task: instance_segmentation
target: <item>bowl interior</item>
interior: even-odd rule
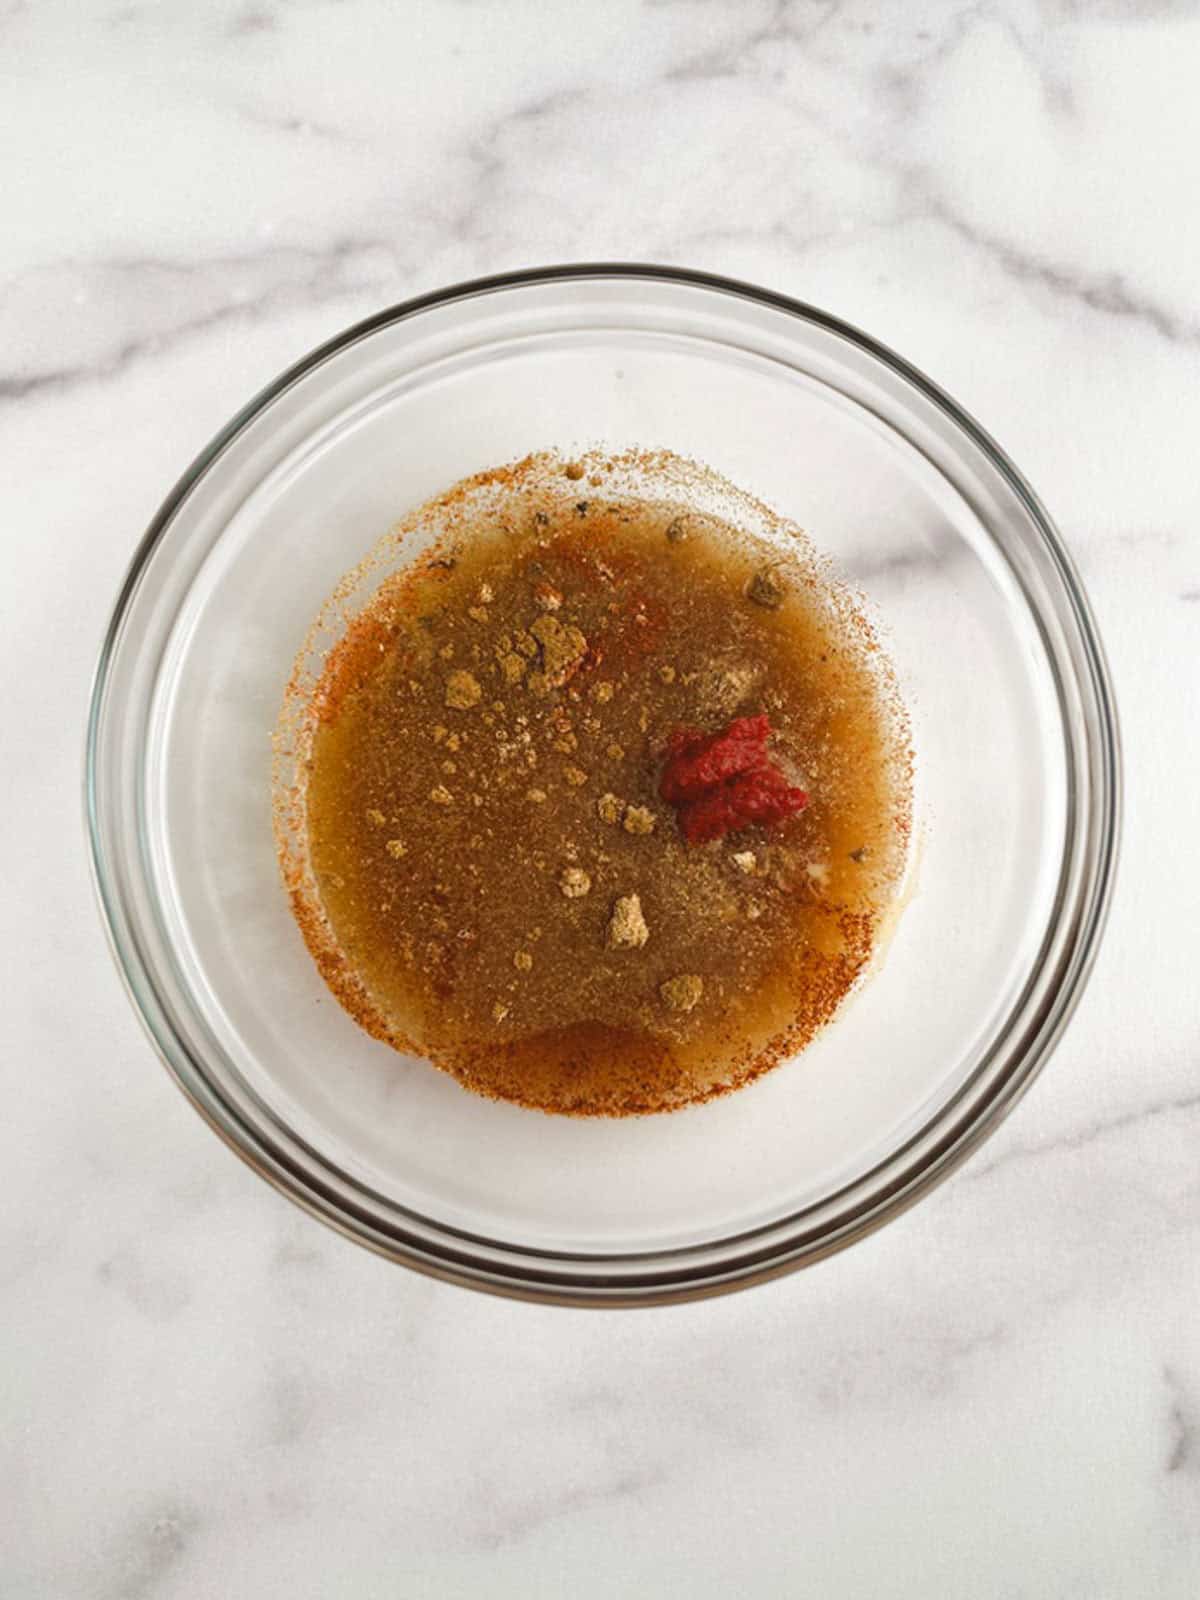
[[[1073,801],[1062,692],[1038,592],[1045,579],[1021,507],[977,452],[898,379],[827,334],[760,308],[601,286],[528,305],[500,294],[386,326],[308,373],[244,428],[179,508],[155,559],[172,559],[173,610],[153,663],[139,769],[141,841],[154,913],[173,964],[179,1026],[254,1121],[281,1131],[376,1203],[517,1249],[581,1256],[678,1250],[729,1238],[816,1206],[884,1163],[980,1075],[1039,961],[1056,910]],[[278,875],[271,831],[271,736],[293,660],[315,615],[339,579],[402,514],[465,475],[545,447],[617,449],[659,445],[704,463],[801,525],[873,603],[912,715],[917,756],[917,828],[908,901],[880,968],[813,1047],[737,1095],[668,1116],[600,1122],[554,1118],[475,1098],[422,1062],[404,1058],[362,1034],[328,994],[295,928]]]

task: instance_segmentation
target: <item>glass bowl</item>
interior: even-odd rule
[[[392,1259],[461,1284],[555,1302],[633,1305],[728,1290],[810,1262],[880,1225],[930,1189],[992,1130],[1039,1070],[1072,1012],[1095,954],[1112,883],[1118,826],[1118,745],[1111,688],[1087,602],[1056,530],[1015,467],[969,416],[897,355],[821,311],[739,283],[666,268],[604,265],[531,271],[462,285],[382,312],[307,356],[237,414],[174,487],[138,549],[103,646],[88,725],[86,790],[94,875],[119,967],[155,1044],[193,1105],[252,1167],[313,1214]],[[737,1094],[670,1115],[598,1121],[552,1117],[475,1097],[425,1063],[403,1057],[360,1032],[328,993],[301,941],[280,882],[271,830],[271,736],[294,657],[334,585],[402,514],[464,476],[542,448],[619,450],[632,445],[666,448],[704,463],[800,525],[876,606],[915,726],[917,849],[910,897],[881,967],[809,1049]]]

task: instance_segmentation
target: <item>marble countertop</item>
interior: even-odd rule
[[[1191,1597],[1200,1591],[1200,1016],[1195,969],[1200,658],[1200,109],[1200,13],[1185,0],[925,0],[909,5],[761,0],[609,0],[608,4],[246,0],[231,4],[0,3],[0,507],[5,829],[0,837],[4,1208],[0,1220],[0,1590],[7,1600],[188,1600],[204,1596],[756,1596]],[[241,401],[307,348],[383,304],[464,277],[537,262],[602,258],[661,260],[742,276],[827,306],[901,350],[966,404],[1026,468],[1077,555],[1109,649],[1123,718],[1128,772],[1124,861],[1109,933],[1087,996],[1051,1066],[996,1138],[932,1198],[870,1240],[809,1272],[720,1302],[628,1315],[533,1309],[422,1280],[350,1246],[291,1208],[211,1137],[157,1064],[113,973],[90,893],[80,821],[81,735],[93,656],[132,546],[169,484]]]

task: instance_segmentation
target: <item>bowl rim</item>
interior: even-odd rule
[[[1086,987],[1111,905],[1119,846],[1122,801],[1120,734],[1110,672],[1085,591],[1053,519],[1015,464],[973,416],[909,361],[856,326],[804,301],[734,278],[681,267],[629,262],[580,262],[529,268],[470,279],[394,304],[352,324],[296,361],[250,399],[200,451],[170,490],[135,549],[108,622],[93,676],[86,728],[83,795],[90,873],[113,960],[144,1030],[176,1084],[212,1129],[253,1170],[312,1216],[376,1253],[438,1279],[512,1298],[568,1306],[630,1307],[689,1301],[752,1286],[813,1263],[874,1232],[936,1187],[992,1134],[1030,1086],[1055,1048]],[[952,1116],[958,1094],[874,1170],[880,1171],[900,1162],[949,1115],[941,1136],[912,1166],[837,1222],[806,1237],[802,1211],[768,1225],[770,1236],[789,1229],[787,1238],[708,1269],[703,1258],[746,1237],[735,1235],[674,1251],[583,1256],[554,1253],[462,1235],[431,1217],[419,1219],[436,1235],[436,1249],[380,1222],[267,1138],[219,1094],[157,1004],[153,970],[138,948],[122,937],[119,897],[106,852],[98,776],[107,695],[126,619],[146,569],[180,508],[232,441],[289,389],[331,358],[376,333],[433,309],[496,292],[587,280],[639,280],[694,288],[775,309],[842,339],[914,388],[981,452],[1017,499],[1048,553],[1066,599],[1095,716],[1088,725],[1089,771],[1095,784],[1093,864],[1081,884],[1081,909],[1062,961],[1062,976],[1035,1014],[1004,1072],[979,1102]],[[587,1265],[626,1263],[634,1269],[656,1259],[669,1269],[626,1272],[618,1279],[588,1278]],[[531,1263],[522,1273],[471,1254],[471,1243],[485,1244]],[[550,1271],[551,1261],[584,1269]]]

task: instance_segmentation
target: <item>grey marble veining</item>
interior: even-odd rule
[[[186,1600],[214,1594],[458,1597],[472,1595],[1170,1597],[1200,1593],[1200,1015],[1196,979],[1200,510],[1200,208],[1200,15],[1187,0],[925,0],[906,6],[814,0],[624,0],[603,6],[446,0],[394,8],[363,1],[150,6],[0,5],[0,517],[6,768],[0,939],[5,975],[0,1452],[0,1593],[15,1600]],[[381,305],[467,276],[561,258],[675,261],[760,281],[852,319],[929,371],[1008,447],[1059,520],[1086,579],[1113,662],[1129,765],[1123,870],[1109,934],[1087,997],[1050,1067],[1009,1122],[954,1180],[880,1235],[808,1274],[729,1300],[621,1318],[535,1309],[468,1295],[392,1269],[318,1228],[242,1169],[203,1127],[156,1065],[113,975],[92,908],[78,814],[81,732],[93,655],[132,546],[170,482],[244,399],[308,348]]]

